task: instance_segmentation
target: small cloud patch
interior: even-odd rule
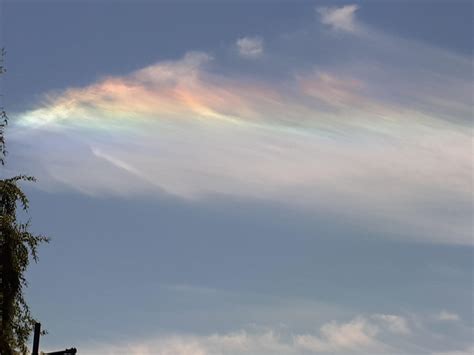
[[[460,316],[458,314],[443,310],[443,311],[436,315],[436,319],[440,321],[458,321],[460,320]]]
[[[351,32],[355,32],[357,29],[357,25],[355,19],[355,12],[360,8],[356,5],[347,5],[340,7],[319,7],[316,9],[320,16],[321,22],[326,25],[327,25],[336,30],[339,30]]]
[[[262,56],[264,52],[263,43],[263,39],[258,36],[253,37],[244,37],[237,40],[236,43],[239,55],[244,58],[253,59],[258,58]]]

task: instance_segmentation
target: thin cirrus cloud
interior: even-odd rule
[[[471,84],[458,72],[470,70],[470,60],[425,45],[386,36],[371,28],[371,36],[358,32],[354,46],[372,59],[367,63],[345,61],[329,66],[307,57],[289,60],[281,50],[283,42],[256,64],[269,68],[276,63],[284,63],[284,73],[270,77],[246,74],[245,68],[228,68],[231,73],[241,69],[241,76],[227,75],[220,62],[218,53],[189,52],[180,59],[160,62],[122,76],[106,77],[87,86],[48,94],[38,106],[17,114],[17,125],[12,132],[12,140],[19,143],[31,141],[38,135],[46,136],[27,154],[20,150],[20,155],[34,157],[25,166],[38,176],[47,189],[73,188],[90,195],[110,194],[130,196],[166,193],[185,199],[203,199],[217,195],[273,201],[309,213],[322,210],[363,223],[379,231],[390,225],[399,237],[442,243],[470,244],[472,223],[469,211],[472,180],[469,89]],[[319,10],[321,24],[333,29],[350,31],[361,26],[355,17],[356,6]],[[252,57],[261,54],[263,43],[249,37],[238,40],[237,46]],[[419,73],[408,65],[404,76],[391,62],[395,53],[404,62],[423,62],[424,71]],[[332,38],[328,51],[339,51],[338,42],[342,38]],[[63,148],[51,151],[50,145]]]

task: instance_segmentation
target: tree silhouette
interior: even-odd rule
[[[27,212],[29,202],[27,197],[18,184],[22,181],[35,181],[34,177],[20,175],[12,178],[0,179],[0,274],[1,278],[0,289],[0,354],[4,355],[19,354],[24,354],[28,353],[27,342],[35,321],[32,317],[24,296],[23,290],[27,285],[25,273],[31,259],[38,261],[37,248],[40,243],[50,241],[47,237],[30,234],[28,230],[29,222],[23,223],[17,220],[17,207]],[[6,154],[4,132],[8,119],[3,106],[0,110],[0,157],[1,165],[5,165],[5,158]],[[0,74],[5,72],[3,61],[5,51],[1,49]]]
[[[8,122],[8,118],[5,110],[3,106],[0,106],[0,161],[1,165],[5,165],[5,159],[6,151],[5,147],[4,130]],[[0,75],[4,74],[5,72],[4,62],[5,51],[3,47],[0,52]]]

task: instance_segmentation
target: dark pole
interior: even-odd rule
[[[61,351],[53,352],[46,353],[45,355],[73,355],[77,353],[77,349],[75,348],[72,348]]]
[[[35,323],[34,330],[33,348],[32,355],[38,355],[39,353],[39,345],[41,328],[41,324],[39,323]]]

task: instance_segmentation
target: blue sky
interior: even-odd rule
[[[28,187],[33,230],[53,237],[50,245],[41,249],[41,262],[30,267],[28,300],[49,334],[41,340],[46,351],[75,346],[84,354],[143,354],[467,354],[473,352],[472,329],[472,3],[468,2],[242,2],[91,2],[3,1],[1,7],[1,42],[7,49],[7,74],[2,80],[3,101],[12,118],[8,133],[9,160],[4,175],[22,172],[38,176],[39,183]]]

